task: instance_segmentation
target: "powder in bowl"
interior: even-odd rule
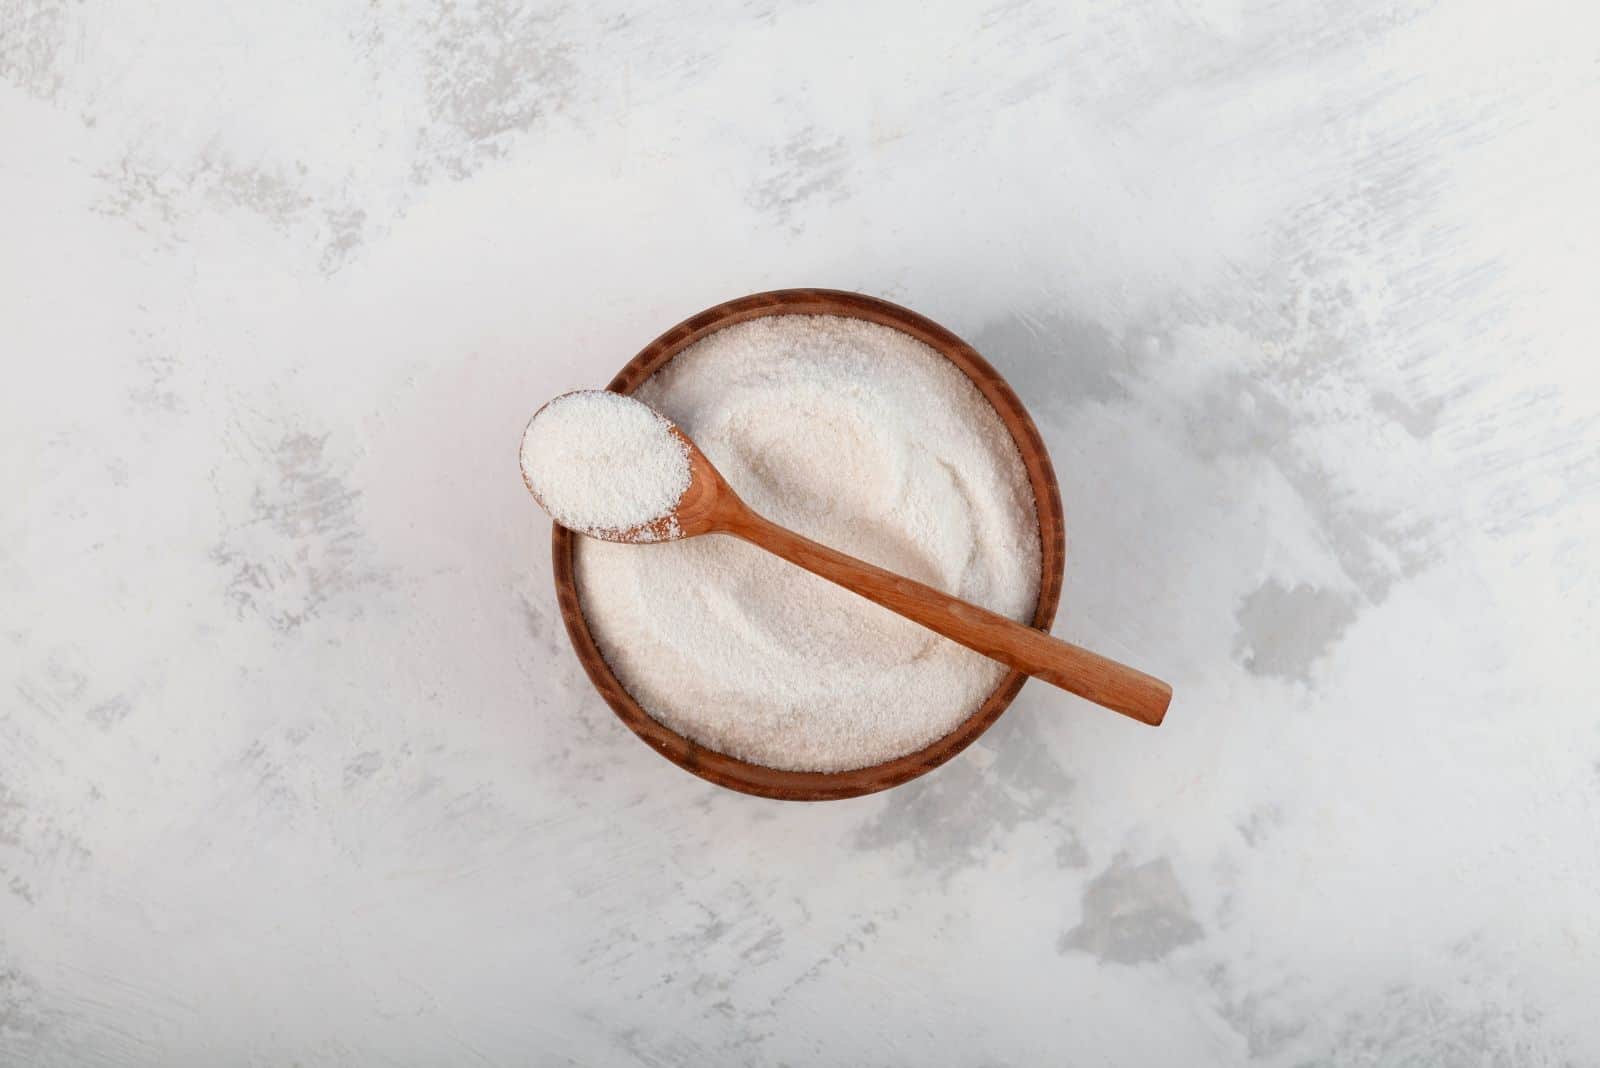
[[[773,315],[727,326],[686,347],[633,394],[684,429],[749,506],[782,526],[1025,623],[1033,615],[1040,587],[1041,553],[1032,487],[1015,443],[999,415],[962,371],[932,348],[899,330],[843,316]],[[1003,666],[733,537],[709,534],[648,550],[581,539],[573,547],[575,580],[588,628],[612,672],[648,715],[702,745],[754,763],[787,770],[842,771],[877,764],[920,749],[952,731],[983,703],[1007,672]]]
[[[652,540],[656,536],[650,525],[671,515],[691,482],[688,449],[667,421],[640,400],[606,391],[588,390],[564,394],[552,400],[537,412],[525,430],[520,449],[520,463],[526,484],[555,521],[570,529],[601,536],[629,535],[628,540]]]

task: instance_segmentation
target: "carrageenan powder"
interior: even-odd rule
[[[681,427],[756,512],[816,540],[1017,619],[1029,621],[1037,602],[1041,558],[1034,499],[1020,456],[1000,417],[961,371],[931,348],[894,328],[832,316],[771,316],[729,326],[687,348],[637,390],[635,395]],[[871,765],[916,750],[953,730],[989,695],[1006,668],[729,535],[710,536],[638,547],[580,539],[575,551],[578,588],[589,628],[613,672],[649,715],[709,748],[774,768],[835,771]]]

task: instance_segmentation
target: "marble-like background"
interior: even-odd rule
[[[516,5],[508,0],[241,3],[0,0],[0,1062],[6,1065],[919,1064],[1596,1065],[1600,1054],[1600,702],[1594,677],[1600,568],[1599,15],[1593,2],[1160,0]],[[1040,422],[1059,468],[1070,522],[1066,596],[1055,630],[1165,674],[1179,694],[1167,726],[1153,732],[1034,684],[981,744],[925,781],[857,802],[792,807],[715,790],[652,755],[621,727],[574,666],[551,596],[546,523],[526,499],[512,457],[523,420],[554,391],[598,384],[657,331],[699,308],[756,289],[808,284],[860,289],[911,305],[963,333],[1012,379]]]

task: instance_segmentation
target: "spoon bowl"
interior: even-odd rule
[[[631,544],[649,544],[675,541],[723,530],[742,504],[712,463],[680,428],[663,419],[688,456],[690,481],[671,512],[643,523],[619,527],[581,527],[561,523],[543,494],[536,487],[525,464],[522,473],[525,487],[541,509],[551,514],[554,521],[575,533],[603,541]],[[528,425],[530,430],[549,406],[563,399],[591,391],[573,391],[556,397],[537,410]]]

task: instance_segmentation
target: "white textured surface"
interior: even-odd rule
[[[0,306],[6,373],[0,411],[0,1055],[3,1064],[1265,1064],[1595,1064],[1600,727],[1593,676],[1600,555],[1600,336],[1595,319],[1600,34],[1590,2],[1190,2],[584,6],[0,0]],[[623,730],[575,669],[551,597],[545,521],[532,518],[513,455],[528,410],[561,389],[595,385],[669,322],[740,292],[796,283],[859,288],[913,305],[973,340],[1027,397],[1060,466],[1072,540],[1060,632],[1161,670],[1179,694],[1167,725],[1153,732],[1032,685],[984,742],[924,782],[856,802],[791,808],[720,792],[667,765]]]

